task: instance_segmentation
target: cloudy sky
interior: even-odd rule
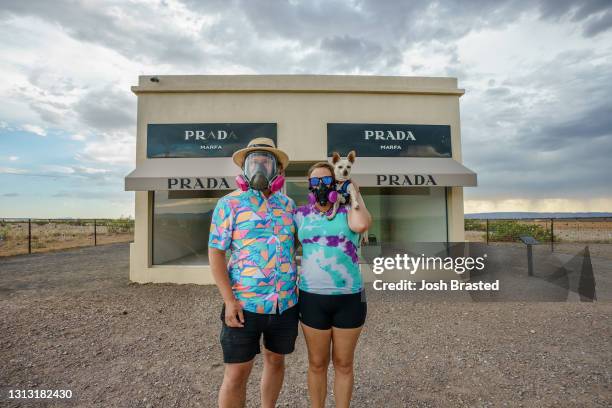
[[[479,187],[465,189],[465,212],[496,211],[612,211],[612,7],[609,0],[423,1],[356,0],[334,1],[241,1],[223,0],[201,1],[20,1],[2,0],[0,10],[0,217],[113,217],[133,215],[133,192],[123,192],[123,179],[135,164],[135,96],[129,90],[143,74],[330,74],[454,76],[467,93],[460,99],[464,163],[479,173]]]

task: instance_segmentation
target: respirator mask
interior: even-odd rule
[[[278,173],[278,169],[276,157],[271,153],[263,151],[256,151],[248,154],[245,159],[243,167],[243,175],[238,176],[236,180],[239,187],[245,192],[249,187],[255,190],[262,191],[269,189],[273,192],[280,190],[284,182],[284,177]]]
[[[311,205],[317,202],[322,206],[324,206],[331,202],[332,203],[336,203],[338,196],[335,186],[334,180],[332,176],[325,176],[321,177],[309,177],[309,189],[308,200]]]

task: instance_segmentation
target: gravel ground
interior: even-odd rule
[[[130,284],[128,280],[128,244],[122,243],[58,252],[0,259],[0,368],[1,406],[214,407],[223,369],[218,339],[220,299],[214,287],[164,284]],[[369,293],[368,318],[357,350],[354,407],[495,407],[510,406],[559,407],[611,406],[612,402],[611,379],[612,356],[610,319],[612,302],[602,300],[594,303],[562,302],[521,303],[513,302],[429,302],[404,295],[402,301],[391,301],[376,293]],[[296,351],[288,357],[285,382],[278,406],[307,407],[306,371],[307,363],[305,343],[300,334]],[[72,389],[73,400],[20,401],[8,399],[8,389]],[[258,384],[262,361],[258,358],[249,384],[248,406],[258,406]]]

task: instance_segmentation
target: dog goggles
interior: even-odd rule
[[[329,186],[333,183],[333,177],[331,176],[325,176],[321,177],[313,177],[309,178],[309,185],[312,187],[316,187],[320,185],[322,183]]]

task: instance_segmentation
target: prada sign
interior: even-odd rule
[[[229,184],[225,178],[219,177],[197,177],[193,178],[187,177],[182,177],[178,178],[167,178],[167,190],[203,190],[226,189],[230,189]]]
[[[267,137],[277,142],[277,128],[276,123],[199,123],[195,124],[147,124],[147,158],[188,158],[211,157],[231,157],[234,152],[246,146],[250,140],[256,137]]]
[[[416,174],[412,175],[404,174],[401,175],[397,174],[376,174],[376,186],[396,186],[400,187],[415,186],[434,186],[438,185],[433,175],[429,174]]]
[[[331,157],[333,152],[339,152],[342,156],[346,156],[350,150],[355,150],[358,157],[429,157],[448,158],[452,157],[451,148],[450,125],[420,125],[398,124],[365,124],[343,123],[327,123],[327,156]]]

